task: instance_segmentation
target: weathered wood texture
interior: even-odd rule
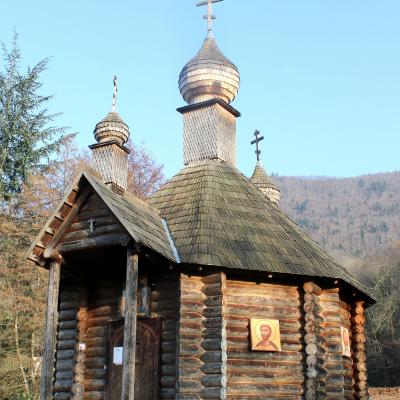
[[[176,342],[177,322],[178,318],[179,282],[179,278],[178,274],[171,272],[172,273],[159,275],[157,280],[154,284],[154,288],[151,292],[151,318],[159,318],[162,320],[161,343],[161,356],[160,387],[161,385],[160,396],[161,400],[166,400],[175,399],[176,371],[175,364],[177,347]]]
[[[320,297],[321,301],[323,324],[326,349],[325,356],[325,365],[327,373],[325,383],[325,399],[330,400],[339,400],[344,399],[345,393],[344,371],[342,351],[341,332],[342,321],[341,314],[341,310],[339,294],[339,288],[325,290]]]
[[[204,352],[202,356],[202,377],[201,381],[203,388],[200,394],[203,399],[211,399],[225,400],[227,393],[227,337],[225,313],[226,293],[226,277],[223,272],[203,277],[203,293],[207,296],[204,302],[205,307],[203,310],[203,332],[201,346]]]
[[[225,308],[226,279],[224,274],[219,273],[201,277],[180,274],[180,295],[178,333],[178,340],[176,367],[177,372],[176,387],[176,394],[180,400],[193,400],[208,399],[221,400],[226,399],[227,344],[226,337],[226,321],[224,317]],[[173,393],[171,389],[171,397]]]
[[[225,315],[227,323],[227,398],[231,400],[262,399],[302,399],[304,395],[304,365],[301,318],[302,314],[298,288],[290,286],[262,283],[243,282],[227,280]],[[249,318],[278,319],[280,323],[282,352],[254,352],[250,351]]]
[[[352,357],[348,357],[342,356],[343,364],[344,388],[344,396],[346,400],[350,400],[354,399],[355,394],[354,387],[354,382],[353,361]],[[343,301],[340,301],[340,307],[341,325],[349,331],[349,335],[350,343],[352,343],[352,337],[353,335],[351,329],[351,306],[347,303]]]
[[[54,365],[55,358],[54,358],[56,346],[56,338],[58,315],[58,309],[57,311],[58,302],[60,279],[60,263],[52,261],[50,265],[48,284],[48,293],[46,319],[46,323],[44,343],[44,350],[41,375],[40,398],[42,400],[49,400],[52,398]]]
[[[79,300],[77,316],[77,333],[75,351],[75,359],[73,385],[71,390],[73,394],[72,400],[82,400],[84,393],[84,377],[86,353],[86,341],[87,337],[86,333],[87,325],[88,293],[86,285],[83,282],[79,287]]]
[[[77,287],[70,283],[61,282],[59,301],[59,322],[57,346],[56,361],[56,373],[53,393],[56,400],[68,400],[72,398],[72,391],[74,371],[74,361],[76,344],[77,330],[77,314],[79,303],[79,293]]]
[[[97,194],[91,193],[79,211],[74,217],[73,222],[61,237],[59,247],[64,251],[75,248],[87,248],[91,243],[98,244],[107,244],[108,237],[114,239],[119,237],[122,238],[125,232],[119,223],[111,213]]]
[[[139,255],[134,253],[132,249],[128,248],[127,253],[126,280],[125,305],[126,306],[125,313],[123,352],[123,359],[121,400],[134,400],[135,395],[135,391],[134,387],[135,383],[135,367],[136,345],[136,332],[137,310],[138,267]]]
[[[86,341],[84,379],[84,400],[104,400],[105,396],[106,364],[108,321],[118,317],[118,305],[122,290],[122,283],[108,280],[101,280],[92,285],[90,289],[88,307],[86,321],[78,322],[86,327]]]
[[[365,328],[365,308],[363,300],[354,304],[351,311],[352,315],[351,319],[353,336],[352,339],[352,345],[353,351],[352,355],[354,363],[354,377],[355,381],[354,386],[356,399],[367,400],[369,399],[367,376],[366,360],[365,345],[366,341]]]
[[[320,297],[323,291],[319,287],[312,282],[308,282],[303,285],[304,293],[304,301],[303,305],[304,315],[304,330],[305,334],[304,339],[305,343],[306,363],[306,392],[305,396],[306,400],[315,400],[325,398],[326,382],[327,371],[326,368],[326,348],[325,331],[323,325],[323,318]]]
[[[202,357],[204,352],[201,346],[204,326],[203,327],[204,316],[203,318],[204,302],[206,296],[203,292],[203,283],[201,277],[181,274],[180,279],[180,291],[179,320],[177,332],[177,354],[176,367],[177,371],[176,394],[180,400],[201,400],[200,393],[203,388],[201,381],[202,375],[201,369],[203,365]]]

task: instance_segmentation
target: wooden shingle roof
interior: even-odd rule
[[[106,186],[96,172],[88,169],[79,175],[64,198],[57,207],[55,212],[48,220],[44,227],[31,246],[29,251],[28,258],[40,265],[44,264],[42,257],[44,250],[48,247],[57,247],[59,232],[64,229],[64,224],[70,224],[70,213],[75,213],[75,208],[80,207],[83,203],[86,196],[92,191],[98,195],[121,225],[135,242],[143,245],[172,261],[176,262],[180,260],[175,256],[173,247],[170,242],[168,227],[155,210],[146,203],[138,198],[128,193],[121,195],[115,193]]]
[[[369,296],[363,286],[304,232],[278,207],[266,199],[262,193],[242,174],[235,168],[226,163],[212,160],[205,160],[189,164],[148,199],[149,204],[158,209],[160,216],[166,218],[182,263],[209,265],[239,269],[340,279],[350,284]]]

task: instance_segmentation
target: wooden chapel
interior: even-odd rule
[[[205,400],[318,399],[337,400],[368,399],[365,347],[365,308],[375,301],[360,284],[278,208],[279,192],[258,162],[251,181],[236,168],[236,120],[241,114],[230,105],[238,92],[240,79],[238,69],[219,49],[209,26],[209,32],[199,52],[184,67],[179,78],[179,88],[187,105],[177,110],[183,115],[184,168],[144,202],[127,191],[128,127],[116,111],[114,98],[113,110],[94,128],[96,144],[92,145],[93,167],[81,173],[31,246],[29,260],[49,270],[49,283],[40,400]]]

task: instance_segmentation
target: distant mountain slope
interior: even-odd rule
[[[274,181],[281,187],[282,195],[280,205],[289,215],[319,243],[334,255],[341,257],[346,256],[364,256],[389,247],[392,243],[400,240],[400,172],[367,175],[353,178],[306,178],[273,176]]]

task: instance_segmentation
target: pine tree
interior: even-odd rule
[[[46,106],[53,96],[41,94],[42,83],[40,81],[41,73],[47,69],[49,60],[48,58],[41,60],[32,68],[28,68],[26,73],[20,73],[21,53],[17,43],[17,36],[15,32],[10,52],[3,43],[2,45],[4,65],[0,73],[0,199],[9,200],[21,191],[23,185],[27,180],[29,174],[43,172],[48,164],[47,161],[65,139],[65,128],[53,126],[54,121],[61,114],[49,114]]]

